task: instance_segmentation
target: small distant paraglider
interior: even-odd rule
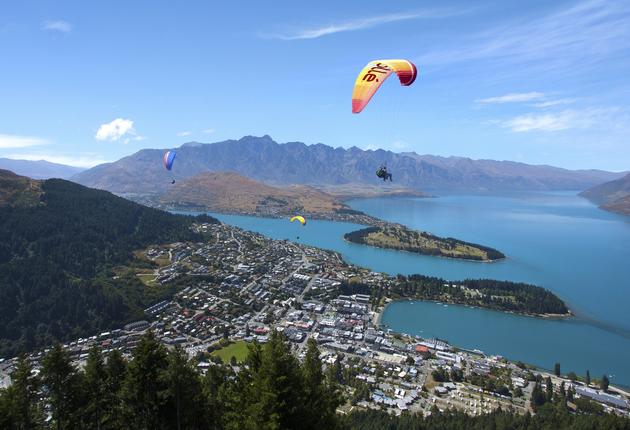
[[[367,64],[361,71],[356,79],[352,95],[352,113],[359,114],[367,105],[373,96],[390,74],[396,73],[402,86],[410,86],[415,81],[417,74],[417,67],[411,62],[404,59],[392,59],[390,60],[374,60]]]
[[[176,156],[176,152],[172,150],[171,150],[164,152],[163,159],[163,164],[165,168],[169,171],[171,171],[173,166],[174,160]],[[175,184],[175,180],[174,177],[171,181],[171,184]]]
[[[176,156],[176,152],[171,150],[164,152],[163,158],[163,162],[164,166],[168,171],[172,170],[174,160]]]
[[[294,215],[291,219],[290,217],[290,222],[299,221],[299,222],[303,227],[306,223],[306,219],[303,217],[299,215],[295,216]]]

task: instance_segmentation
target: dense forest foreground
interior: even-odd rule
[[[226,365],[204,353],[191,360],[179,347],[168,350],[149,332],[141,338],[132,356],[127,361],[116,349],[104,357],[97,346],[90,351],[84,369],[73,367],[69,353],[57,344],[43,357],[41,370],[34,373],[29,360],[21,356],[10,388],[0,391],[0,429],[136,429],[140,430],[183,429],[456,429],[516,430],[521,429],[630,429],[630,420],[613,415],[577,414],[570,412],[563,394],[555,395],[536,408],[536,415],[517,415],[506,410],[475,417],[448,411],[441,413],[435,407],[427,418],[404,413],[398,418],[381,411],[357,411],[344,415],[335,413],[340,406],[360,400],[344,398],[341,385],[348,376],[339,362],[323,366],[315,341],[309,340],[303,362],[297,359],[283,334],[274,331],[265,345],[251,344],[245,363]]]

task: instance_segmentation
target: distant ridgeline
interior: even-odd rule
[[[490,261],[505,258],[504,254],[495,249],[477,244],[465,242],[454,238],[442,238],[429,233],[412,230],[396,223],[384,226],[369,227],[345,234],[344,238],[350,242],[382,248],[407,251],[425,255],[430,255],[481,261]]]
[[[358,283],[346,283],[342,285],[341,291],[345,294],[369,294],[374,305],[382,304],[385,298],[396,299],[411,299],[446,302],[480,307],[523,314],[539,316],[550,315],[567,316],[571,314],[569,309],[561,299],[546,289],[530,284],[486,279],[457,281],[452,282],[439,278],[420,275],[403,276],[399,275],[391,286],[381,286],[371,287],[367,285]]]
[[[53,341],[75,338],[107,329],[118,327],[128,320],[142,316],[142,311],[148,303],[169,294],[168,287],[158,286],[149,290],[134,276],[115,276],[112,268],[132,262],[134,250],[145,248],[150,244],[197,240],[202,238],[189,228],[194,221],[219,222],[215,219],[207,216],[195,218],[175,215],[142,206],[106,192],[87,188],[67,181],[56,179],[37,181],[0,171],[0,203],[0,357],[13,354],[20,349],[29,349],[49,344]]]

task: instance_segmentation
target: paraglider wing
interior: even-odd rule
[[[298,221],[303,225],[307,224],[306,223],[306,221],[304,217],[297,215],[299,216],[295,216],[290,219],[290,222]]]
[[[370,62],[362,69],[355,82],[352,97],[352,113],[360,113],[369,102],[372,97],[386,79],[394,72],[398,75],[401,85],[405,86],[409,86],[415,81],[417,74],[417,69],[415,65],[408,60],[400,59],[394,59],[390,60],[375,60]]]
[[[163,163],[165,168],[170,171],[172,168],[174,160],[176,155],[175,151],[166,151],[163,156]]]

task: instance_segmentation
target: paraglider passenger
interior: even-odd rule
[[[390,180],[391,183],[392,179],[392,174],[388,172],[386,167],[385,166],[381,166],[377,171],[376,173],[377,177],[381,178],[384,181]]]

